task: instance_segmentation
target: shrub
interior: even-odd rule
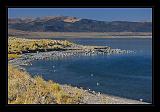
[[[71,46],[72,44],[72,43],[66,40],[65,39],[62,43],[63,46]]]
[[[73,104],[73,98],[69,96],[65,93],[62,91],[58,92],[56,95],[55,93],[57,103],[60,104],[65,104],[70,103],[68,102],[69,100],[71,104],[72,102]]]
[[[53,83],[54,84],[50,84],[49,88],[48,86],[49,90],[57,92],[59,92],[61,89],[59,84]]]

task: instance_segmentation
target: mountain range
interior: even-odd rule
[[[106,21],[102,21],[87,19],[83,19],[74,17],[64,16],[47,16],[47,17],[29,18],[9,18],[8,21],[8,28],[11,29],[19,30],[23,31],[40,32],[152,32],[152,22],[139,22],[121,21],[112,21],[110,22]]]

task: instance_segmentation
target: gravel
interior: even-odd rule
[[[81,93],[83,98],[81,99],[83,103],[81,104],[151,104],[149,103],[140,101],[136,100],[135,100],[124,98],[119,97],[106,94],[102,94],[98,92],[86,90],[71,86],[67,85],[61,85],[65,92],[73,94],[72,93],[76,92],[74,91],[79,91],[79,93]]]

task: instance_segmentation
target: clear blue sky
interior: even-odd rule
[[[152,8],[9,8],[8,11],[8,17],[10,18],[27,17],[34,17],[51,16],[70,16],[82,18],[98,20],[107,21],[152,21]]]

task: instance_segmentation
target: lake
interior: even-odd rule
[[[124,38],[116,39],[118,38],[98,39],[79,38],[73,39],[75,38],[70,38],[66,40],[68,40],[79,44],[86,45],[92,45],[109,46],[113,48],[117,48],[136,51],[135,54],[111,55],[107,55],[85,56],[74,56],[63,58],[52,59],[42,60],[36,60],[32,62],[32,66],[26,66],[26,70],[32,75],[41,74],[44,79],[48,80],[52,80],[61,84],[68,84],[79,87],[84,87],[85,89],[89,89],[93,90],[97,92],[105,93],[111,95],[137,100],[142,99],[147,102],[152,102],[152,38],[146,38],[143,39],[139,38],[131,38],[133,39]]]

